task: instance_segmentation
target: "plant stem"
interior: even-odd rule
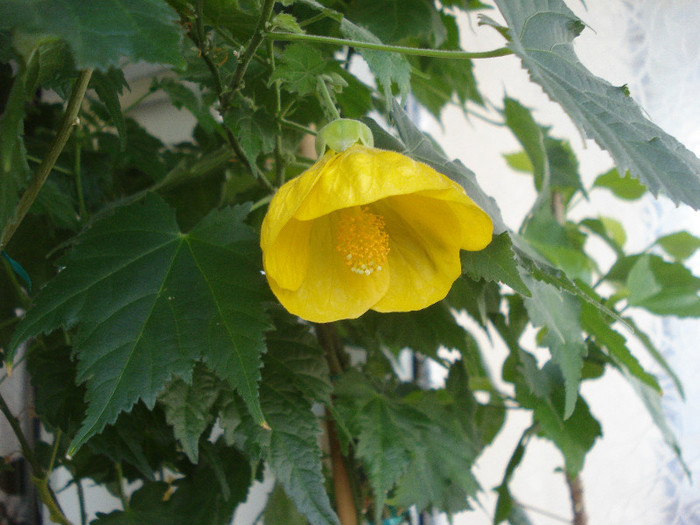
[[[280,123],[286,126],[315,136],[317,134],[316,130],[311,128],[283,118],[279,118]]]
[[[266,32],[265,37],[272,40],[291,41],[306,41],[324,44],[347,46],[357,48],[400,53],[406,55],[410,55],[448,59],[465,60],[500,57],[514,54],[509,48],[499,48],[494,50],[481,52],[472,52],[452,50],[441,50],[422,48],[417,48],[351,40],[347,39],[315,35],[281,32]]]
[[[14,220],[8,224],[0,241],[0,251],[7,245],[31,207],[69,138],[77,117],[92,74],[92,69],[81,70],[81,72],[73,87],[63,119],[59,130],[42,162],[37,169],[25,192],[18,203]]]
[[[82,482],[80,478],[74,480],[76,485],[80,514],[81,525],[87,525],[87,515],[85,503],[85,496],[83,487]]]
[[[19,421],[12,413],[2,395],[0,395],[0,409],[10,425],[19,443],[23,455],[29,464],[34,475],[38,477],[43,474],[43,470],[36,457],[22,429]]]
[[[224,119],[228,110],[236,88],[232,90],[225,87],[218,68],[210,56],[208,42],[205,35],[203,24],[203,0],[198,0],[195,5],[195,34],[191,36],[197,46],[214,82],[216,94],[219,101],[219,111],[227,141],[241,162],[251,174],[263,184],[267,190],[273,192],[275,188],[272,184],[248,159],[240,143]],[[247,62],[242,70],[241,77],[238,82],[239,86],[242,79],[242,75],[247,67]],[[241,62],[239,62],[236,73],[241,69]],[[252,42],[256,35],[251,38]],[[253,54],[257,48],[256,44]],[[252,59],[252,54],[248,61]]]
[[[587,525],[587,516],[585,511],[583,495],[583,486],[579,476],[572,477],[567,472],[566,478],[569,488],[572,505],[573,516],[572,525]]]
[[[330,414],[330,410],[326,407],[326,426],[329,445],[336,505],[336,509],[341,525],[358,525],[357,512],[351,483],[336,430],[334,421]],[[315,324],[317,338],[326,355],[330,371],[332,377],[339,376],[346,367],[345,360],[343,356],[343,346],[335,326],[331,324]]]
[[[124,491],[124,478],[121,463],[115,463],[115,467],[117,475],[117,485],[118,495],[122,504],[124,511],[128,512],[130,508],[129,501]]]
[[[319,78],[317,83],[320,88],[320,92],[322,100],[334,119],[336,120],[341,118],[340,114],[334,102],[329,93],[328,88],[324,79],[323,78]]]
[[[54,494],[51,490],[48,483],[48,477],[49,473],[44,471],[37,459],[22,429],[19,421],[12,413],[2,395],[0,395],[0,409],[10,425],[19,443],[24,458],[29,464],[32,471],[32,479],[38,491],[41,501],[48,507],[50,514],[52,520],[63,525],[73,525],[62,512]]]
[[[336,503],[336,508],[341,525],[358,525],[358,520],[352,490],[348,474],[334,422],[327,411],[327,416],[326,421],[333,477],[334,490]]]
[[[231,86],[231,91],[226,97],[234,95],[242,86],[242,81],[248,66],[266,35],[266,27],[270,20],[275,2],[275,0],[265,0],[261,10],[260,16],[254,32],[240,58],[232,79]]]
[[[282,135],[281,120],[282,110],[280,82],[277,78],[274,82],[275,98],[276,127],[274,153],[275,159],[276,183],[279,188],[285,181],[285,161],[282,152]],[[267,41],[267,46],[270,63],[273,75],[276,67],[274,52],[274,43],[271,41]]]
[[[87,220],[87,212],[83,194],[81,162],[81,145],[79,141],[76,141],[75,150],[74,172],[76,189],[79,204],[80,222]]]

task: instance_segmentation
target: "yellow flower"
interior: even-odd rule
[[[490,218],[468,197],[460,186],[428,166],[398,153],[355,144],[341,153],[330,150],[304,173],[282,186],[272,200],[262,225],[261,244],[265,274],[273,293],[288,311],[306,320],[322,323],[358,317],[370,309],[382,312],[408,311],[422,309],[444,298],[461,272],[460,249],[481,250],[491,241],[493,227]]]

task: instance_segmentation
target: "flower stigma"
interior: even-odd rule
[[[386,262],[389,251],[389,236],[385,231],[385,221],[382,216],[368,212],[364,206],[342,210],[338,223],[336,235],[337,241],[336,248],[343,258],[345,263],[351,271],[359,275],[369,276],[375,271],[381,271]]]

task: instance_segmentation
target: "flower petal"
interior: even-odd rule
[[[374,204],[371,209],[383,215],[386,221],[386,229],[390,237],[390,248],[387,265],[391,273],[391,281],[387,293],[371,308],[380,312],[407,311],[422,309],[444,298],[461,272],[461,263],[459,254],[462,235],[457,216],[446,202],[419,195],[406,195],[389,198]]]
[[[476,251],[483,249],[492,241],[493,225],[491,218],[468,197],[460,187],[443,190],[433,190],[421,192],[415,194],[422,196],[440,200],[450,207],[456,217],[455,228],[461,229],[461,236],[460,247],[465,250]]]
[[[299,221],[292,218],[282,229],[275,239],[263,253],[263,266],[267,276],[271,277],[280,287],[293,291],[299,288],[307,274],[311,253],[309,248],[312,225],[312,221]]]
[[[339,209],[368,204],[395,195],[401,195],[429,190],[451,190],[459,192],[466,197],[462,188],[448,178],[426,165],[399,153],[356,145],[343,152],[334,156],[321,168],[321,173],[301,204],[293,214],[297,219],[308,220],[328,214]]]
[[[359,317],[374,305],[385,293],[389,287],[390,275],[387,269],[376,271],[368,276],[355,274],[345,265],[342,255],[336,250],[334,233],[337,214],[317,218],[312,223],[309,240],[309,250],[310,256],[306,277],[300,287],[294,291],[283,288],[268,274],[268,281],[272,290],[284,307],[291,313],[309,321],[324,323],[344,319]]]
[[[301,175],[289,181],[280,188],[271,201],[261,227],[261,248],[265,251],[273,244],[282,230],[294,215],[299,207],[303,203],[321,175],[327,163],[336,157],[335,153],[329,152]]]

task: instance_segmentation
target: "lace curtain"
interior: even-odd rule
[[[700,62],[700,3],[694,0],[618,0],[617,10],[625,21],[626,61],[629,65],[629,86],[632,93],[654,121],[700,156]],[[700,493],[697,486],[700,473],[700,383],[697,379],[700,374],[700,321],[666,318],[655,320],[650,331],[655,343],[678,373],[685,389],[686,401],[682,400],[666,377],[662,383],[665,392],[663,408],[674,432],[678,437],[685,461],[696,481],[693,486],[674,455],[660,440],[657,447],[659,464],[658,479],[649,481],[662,489],[663,496],[653,518],[657,524],[687,525],[700,523]],[[650,237],[685,229],[700,236],[700,220],[698,213],[685,207],[677,208],[669,201],[649,199],[644,218]],[[700,255],[696,254],[689,263],[695,275],[700,275]]]

